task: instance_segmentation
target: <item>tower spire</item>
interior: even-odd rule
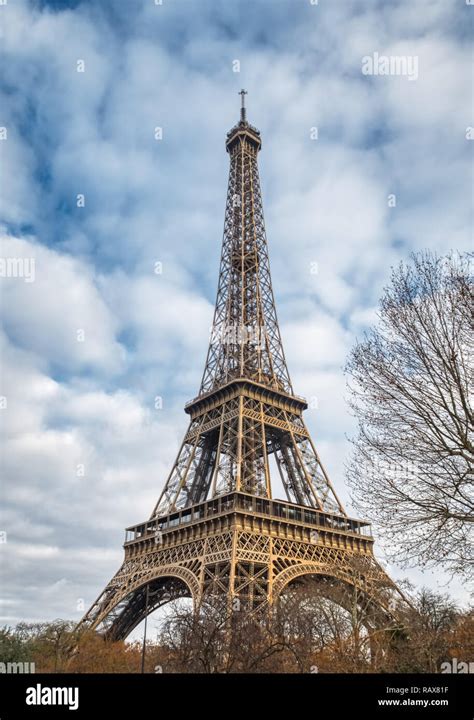
[[[245,99],[245,95],[248,94],[246,90],[242,89],[241,90],[238,94],[241,96],[241,101],[240,122],[242,123],[246,123],[246,114]]]

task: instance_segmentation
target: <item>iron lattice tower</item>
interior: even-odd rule
[[[213,328],[199,395],[184,407],[191,420],[172,470],[149,520],[127,529],[123,564],[78,626],[94,628],[117,640],[126,637],[146,615],[175,597],[191,596],[197,605],[206,594],[218,594],[251,609],[272,605],[287,586],[308,575],[357,589],[373,608],[374,622],[393,611],[393,597],[398,591],[374,557],[369,523],[348,517],[319,458],[302,416],[308,404],[293,392],[278,325],[271,280],[257,159],[261,146],[260,132],[247,121],[244,99],[243,90],[240,120],[227,134],[226,149],[231,157],[219,278]],[[272,498],[272,479],[277,475],[286,494],[286,501]]]

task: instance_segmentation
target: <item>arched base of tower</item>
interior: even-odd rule
[[[374,628],[395,622],[399,605],[403,603],[402,595],[373,556],[371,537],[364,533],[362,525],[345,517],[313,510],[280,501],[268,500],[234,492],[128,529],[124,563],[81,622],[78,629],[95,629],[109,638],[124,639],[150,612],[173,599],[191,597],[197,609],[202,601],[214,597],[226,598],[225,606],[235,611],[266,614],[287,586],[295,587],[310,576],[329,592],[339,593],[341,603],[355,602],[360,611],[362,607]]]
[[[397,623],[397,607],[404,604],[405,600],[397,588],[373,558],[346,555],[343,561],[336,564],[331,562],[292,564],[277,575],[273,587],[273,603],[279,603],[284,596],[298,598],[315,591],[321,596],[336,603],[355,616],[364,618],[365,624],[373,628],[386,628]]]
[[[124,573],[125,562],[121,569],[108,585],[106,589],[89,611],[78,626],[78,633],[87,630],[95,630],[109,640],[123,640],[149,615],[159,608],[175,600],[182,598],[191,598],[195,605],[199,596],[199,585],[195,576],[190,570],[177,566],[141,574],[129,583]]]

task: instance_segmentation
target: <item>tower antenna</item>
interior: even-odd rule
[[[241,90],[238,94],[241,95],[241,108],[240,121],[242,122],[246,122],[246,114],[245,99],[245,95],[248,94],[246,90],[242,89]]]

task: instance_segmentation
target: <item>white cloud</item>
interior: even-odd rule
[[[125,358],[124,350],[115,340],[116,321],[109,311],[95,285],[93,271],[81,262],[71,257],[60,254],[51,249],[27,239],[4,236],[0,241],[2,256],[8,258],[34,259],[34,282],[27,282],[21,277],[2,277],[3,323],[6,332],[18,347],[26,348],[48,362],[71,371],[92,368],[115,372],[119,370]]]

